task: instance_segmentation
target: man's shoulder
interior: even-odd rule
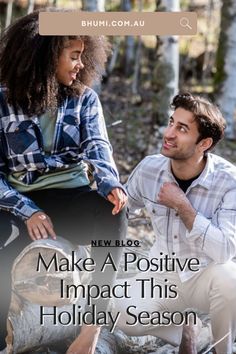
[[[149,162],[156,163],[163,163],[167,161],[169,159],[167,158],[161,154],[151,154],[153,155],[148,155],[140,162],[145,163],[143,162],[147,163]]]
[[[217,170],[229,170],[236,171],[236,166],[232,163],[224,158],[218,155],[210,153],[212,154],[209,155],[210,157],[216,170],[217,167]]]
[[[235,181],[236,184],[236,166],[232,163],[224,158],[215,154],[210,154],[209,156],[211,160],[212,169],[213,169],[215,175],[217,175],[221,177],[227,177]]]
[[[164,156],[160,154],[156,154],[152,155],[149,155],[144,158],[138,165],[139,168],[144,171],[160,171],[165,168],[167,167],[168,160],[169,159]]]

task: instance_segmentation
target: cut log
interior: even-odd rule
[[[45,320],[44,326],[40,326],[39,321],[39,305],[24,301],[20,313],[11,313],[8,340],[8,347],[12,349],[12,353],[22,353],[22,352],[35,350],[40,347],[52,347],[57,345],[59,341],[68,343],[68,346],[79,333],[79,327],[77,326],[52,325],[50,320]],[[117,329],[113,334],[105,329],[101,333],[96,350],[96,354],[115,354],[120,352],[128,354],[130,353],[134,353],[135,349],[144,350],[145,353],[155,349],[155,354],[163,353],[164,348],[169,350],[164,353],[178,353],[177,348],[165,343],[158,338],[151,336],[136,337],[134,336],[128,336],[123,332]],[[199,351],[207,347],[211,341],[211,331],[209,326],[202,328],[198,337],[198,341],[197,346]],[[60,311],[64,311],[71,312],[71,305],[60,307]],[[52,311],[52,307],[48,307],[44,312],[51,313]]]
[[[79,327],[75,326],[51,325],[50,321],[45,320],[44,326],[40,326],[39,321],[39,305],[25,301],[20,313],[14,314],[16,313],[11,312],[10,321],[8,327],[8,333],[7,342],[10,353],[21,353],[36,350],[41,347],[43,348],[57,346],[61,343],[68,343],[68,347],[71,342],[75,339],[79,332]],[[105,329],[104,329],[99,337],[99,342],[97,346],[96,353],[107,354],[117,354],[117,348],[115,336]],[[71,305],[67,305],[60,308],[60,311],[71,311]],[[52,313],[52,308],[48,307],[44,312]]]
[[[143,337],[128,336],[123,332],[119,330],[114,332],[119,352],[127,354],[139,353],[139,354],[143,353],[158,354],[171,354],[178,353],[179,349],[171,345],[156,337],[150,335],[142,336]],[[197,339],[197,349],[199,353],[211,343],[211,330],[209,326],[202,327],[202,328]]]
[[[44,240],[40,240],[33,242],[25,248],[15,260],[12,271],[12,280],[14,292],[18,294],[21,297],[33,303],[48,306],[59,306],[74,302],[72,296],[65,299],[62,299],[60,295],[60,280],[64,280],[66,285],[77,285],[81,283],[86,284],[89,280],[89,273],[85,272],[67,271],[55,272],[55,266],[45,267],[41,267],[37,271],[39,254],[48,266],[53,257],[57,259],[65,258],[69,260],[71,259],[72,250],[76,255],[76,259],[90,257],[86,247],[80,246],[75,249],[73,245],[68,241],[58,236],[56,241],[51,239]]]
[[[69,258],[74,248],[69,242],[59,237],[57,241],[49,240],[42,240],[34,242],[24,249],[22,253],[18,256],[14,264],[12,272],[13,284],[13,295],[9,317],[7,341],[9,352],[13,354],[36,350],[37,348],[44,347],[51,348],[61,342],[69,345],[79,333],[79,326],[75,325],[68,325],[57,323],[55,326],[52,322],[52,316],[49,318],[44,318],[44,324],[40,325],[40,307],[42,304],[44,313],[53,313],[53,306],[56,306],[60,313],[64,311],[71,315],[73,308],[72,304],[73,298],[61,299],[60,294],[60,279],[64,279],[68,285],[74,284],[78,285],[81,281],[83,284],[88,283],[88,272],[82,272],[78,273],[74,271],[62,272],[54,272],[54,267],[37,271],[37,260],[40,252],[46,262],[49,262],[55,253],[60,260],[61,257]],[[160,339],[151,336],[133,337],[128,336],[120,330],[116,331],[112,334],[108,330],[103,329],[97,345],[96,354],[116,354],[120,352],[127,353],[133,353],[135,348],[144,348],[144,353],[155,350],[155,354],[159,354],[163,353],[163,348],[171,348],[172,353],[177,352],[177,349],[164,343]],[[211,338],[209,327],[204,327],[201,332],[198,339],[198,347],[200,351],[209,344]],[[79,247],[75,250],[77,259],[83,257],[88,258],[89,254],[86,248]],[[78,298],[77,301],[83,310],[85,299]]]
[[[20,353],[26,351],[31,351],[42,346],[45,347],[56,344],[60,341],[65,341],[75,337],[75,336],[78,331],[78,327],[71,326],[55,325],[51,325],[51,319],[45,319],[44,325],[40,325],[40,305],[31,303],[24,299],[21,304],[21,311],[16,313],[13,312],[11,307],[9,319],[10,325],[8,328],[8,334],[7,341],[8,347],[12,347],[12,353]],[[71,305],[60,307],[60,311],[70,311]],[[53,309],[52,307],[44,308],[45,312],[52,313]]]

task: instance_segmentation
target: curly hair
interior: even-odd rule
[[[102,36],[98,37],[88,36],[43,36],[39,35],[39,12],[45,10],[41,9],[19,19],[5,30],[3,32],[0,39],[0,83],[6,88],[8,102],[15,107],[20,107],[24,113],[30,116],[42,114],[47,110],[53,110],[59,105],[66,96],[78,96],[82,94],[86,86],[90,86],[101,78],[105,70],[105,63],[110,52],[110,45],[106,38]],[[84,50],[82,54],[82,61],[84,65],[84,69],[80,70],[77,78],[70,87],[65,86],[59,83],[56,78],[56,70],[59,56],[69,41],[75,39],[81,39],[84,43]],[[45,9],[48,11],[59,11],[55,9]]]
[[[171,107],[174,111],[178,108],[182,108],[189,111],[193,114],[198,127],[199,137],[197,143],[206,138],[210,137],[213,141],[211,149],[222,139],[224,135],[224,131],[226,127],[226,122],[220,111],[217,106],[212,103],[208,100],[202,97],[198,96],[194,96],[186,91],[185,93],[181,93],[175,96],[171,104]]]

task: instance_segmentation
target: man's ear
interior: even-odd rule
[[[199,148],[200,148],[202,152],[204,152],[209,149],[210,149],[213,143],[213,139],[210,137],[203,139],[199,142]]]

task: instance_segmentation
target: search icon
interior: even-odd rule
[[[180,20],[180,25],[183,27],[185,27],[191,30],[192,30],[192,28],[189,22],[189,19],[186,17],[182,17]]]

